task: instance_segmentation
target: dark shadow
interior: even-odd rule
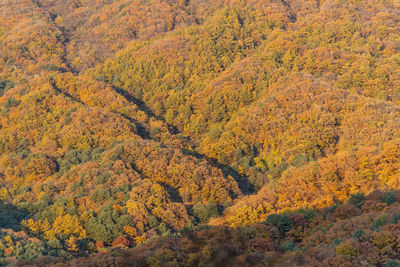
[[[251,194],[255,192],[255,188],[249,181],[247,176],[243,176],[238,173],[231,167],[227,165],[220,164],[216,159],[210,158],[205,155],[195,152],[190,151],[182,147],[182,152],[186,155],[188,155],[201,159],[205,160],[212,166],[220,169],[225,177],[230,175],[235,179],[238,184],[240,189],[243,194],[247,195]],[[169,124],[163,118],[158,116],[141,100],[136,98],[126,90],[118,88],[108,83],[107,84],[113,88],[115,92],[122,96],[128,101],[136,105],[144,112],[150,117],[163,122],[167,125],[169,130],[171,134],[176,135],[181,133],[176,127]],[[194,144],[190,137],[186,137],[189,144]],[[149,138],[148,133],[145,137]]]
[[[162,182],[158,183],[161,184],[167,191],[172,202],[184,203],[183,202],[183,201],[179,194],[179,188],[172,187],[164,183],[160,183]]]
[[[74,101],[75,101],[83,105],[85,105],[82,101],[73,97],[72,95],[67,92],[63,91],[62,89],[58,88],[53,80],[50,80],[50,83],[54,90],[60,94],[62,94],[66,96]]]
[[[129,121],[136,126],[137,132],[138,135],[145,139],[149,139],[149,134],[148,132],[143,125],[142,125],[136,120],[119,113],[117,113]],[[60,94],[62,94],[75,101],[81,104],[86,106],[86,104],[80,100],[74,97],[70,94],[57,87],[54,81],[50,81],[51,84],[54,90]]]
[[[28,211],[24,209],[19,208],[11,204],[7,203],[1,203],[0,206],[0,228],[11,229],[15,231],[20,231],[22,227],[21,225],[21,221],[30,217],[30,215]]]
[[[207,161],[210,165],[219,169],[220,169],[225,177],[232,176],[238,184],[239,188],[244,195],[247,195],[255,193],[255,189],[254,187],[249,181],[247,176],[241,175],[231,167],[227,165],[221,164],[215,159],[211,158],[207,156],[194,151],[189,151],[188,149],[182,148],[182,152],[186,155],[192,156],[197,158],[198,159],[202,159]]]
[[[137,132],[138,135],[144,139],[150,139],[150,135],[148,131],[146,129],[141,123],[134,119],[122,114],[118,113],[116,113],[120,115],[136,126]]]
[[[150,117],[155,118],[155,119],[163,122],[166,123],[171,134],[178,134],[179,132],[175,126],[170,125],[165,122],[164,118],[161,117],[156,115],[143,101],[135,97],[127,91],[123,89],[119,88],[116,87],[110,84],[107,85],[111,86],[114,90],[115,92],[124,97],[127,101],[136,105],[144,112]]]

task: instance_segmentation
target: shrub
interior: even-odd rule
[[[384,213],[385,214],[380,215],[374,222],[371,227],[371,229],[377,229],[382,226],[386,224],[388,222],[389,218],[388,214]]]
[[[337,245],[343,242],[345,240],[342,238],[336,238],[332,241],[332,245],[336,246]]]
[[[391,259],[387,261],[381,266],[384,267],[400,267],[400,262],[398,260],[394,259]]]
[[[364,234],[364,230],[362,229],[358,229],[356,230],[352,233],[352,237],[358,239],[360,239]]]
[[[305,209],[307,210],[304,210],[303,214],[304,218],[308,221],[310,221],[315,218],[315,217],[317,213],[315,210],[309,209]]]
[[[340,243],[336,248],[336,252],[338,255],[347,256],[352,257],[350,258],[356,257],[359,253],[359,249],[355,247],[354,247],[348,243]]]
[[[297,249],[297,247],[295,243],[292,241],[287,242],[282,244],[281,243],[280,250],[284,252],[290,251],[293,251]]]
[[[294,224],[290,217],[288,215],[284,214],[280,215],[281,214],[271,214],[273,215],[269,215],[266,220],[265,223],[276,227],[280,233],[281,237],[282,237],[292,228]]]
[[[392,224],[397,224],[400,219],[400,212],[396,213],[393,217],[391,221]]]
[[[393,204],[395,201],[394,194],[393,192],[389,192],[385,194],[382,197],[382,201],[388,204],[389,205]]]
[[[352,194],[349,199],[349,203],[358,208],[362,207],[365,202],[366,199],[364,194],[362,193],[358,193],[356,194]]]

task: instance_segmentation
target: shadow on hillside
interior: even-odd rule
[[[231,176],[235,179],[238,184],[241,191],[244,195],[248,195],[255,192],[254,186],[250,183],[247,176],[241,175],[235,171],[232,167],[218,163],[217,160],[210,158],[205,155],[195,152],[184,149],[182,149],[183,153],[187,155],[193,156],[199,159],[203,159],[213,166],[219,168],[223,173],[224,177]],[[172,134],[176,135],[182,133],[174,126],[169,124],[161,117],[156,115],[142,100],[138,99],[131,94],[127,91],[109,84],[113,88],[115,92],[122,96],[128,101],[136,105],[144,112],[150,117],[154,118],[157,120],[162,121],[167,125],[169,130]],[[146,138],[150,138],[147,133],[145,136],[143,133],[142,137]],[[142,129],[137,129],[140,131],[145,132],[144,128]],[[192,140],[189,139],[189,143],[193,143]]]
[[[247,176],[241,175],[231,167],[227,165],[220,164],[217,160],[209,157],[203,154],[201,154],[195,151],[190,151],[186,149],[182,149],[183,153],[197,158],[206,160],[209,164],[220,169],[225,177],[231,176],[237,182],[240,189],[243,194],[246,195],[253,194],[255,191],[254,187],[249,181]]]
[[[11,204],[5,203],[1,203],[0,206],[0,228],[12,229],[12,230],[16,231],[20,231],[21,229],[21,221],[30,217],[30,215],[28,211],[24,209],[19,208]]]

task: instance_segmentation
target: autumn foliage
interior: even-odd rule
[[[120,265],[159,266],[167,263],[171,266],[235,265],[376,266],[399,266],[398,236],[400,173],[400,31],[399,2],[395,0],[336,1],[292,0],[281,1],[237,0],[197,1],[175,0],[18,0],[0,2],[0,264],[29,264]]]

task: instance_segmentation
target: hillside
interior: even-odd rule
[[[400,187],[400,2],[396,0],[337,1],[331,0],[216,0],[8,0],[0,4],[0,246],[1,264],[29,264],[45,265],[50,262],[84,266],[96,261],[122,266],[129,264],[159,266],[168,262],[172,265],[288,265],[398,266],[398,242],[389,238],[397,235],[398,192]],[[290,225],[290,232],[285,234],[271,218],[280,218]],[[366,238],[353,237],[358,223]],[[362,198],[362,204],[354,206],[354,198]],[[210,252],[222,248],[218,257]]]
[[[193,229],[186,229],[177,237],[166,237],[150,241],[141,246],[130,249],[124,249],[120,246],[107,253],[100,253],[88,258],[79,258],[71,261],[63,262],[58,259],[47,257],[43,257],[33,262],[41,266],[147,266],[382,266],[386,267],[399,266],[398,255],[400,207],[399,202],[400,198],[399,192],[385,192],[375,191],[368,196],[361,194],[352,195],[346,203],[342,203],[319,210],[306,209],[293,211],[283,214],[271,214],[265,221],[244,227],[230,228],[222,226],[209,227],[204,226]],[[21,261],[16,266],[25,265],[27,261]]]

